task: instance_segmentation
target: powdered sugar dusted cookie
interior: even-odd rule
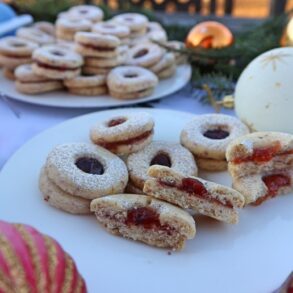
[[[16,68],[15,73],[15,77],[16,79],[15,84],[17,91],[21,92],[25,94],[39,94],[53,91],[63,89],[63,85],[61,81],[59,80],[50,79],[35,74],[32,69],[32,65],[30,64],[24,64],[26,65],[21,65]]]
[[[128,190],[133,190],[135,191],[134,187],[142,192],[145,181],[150,178],[147,173],[150,166],[155,165],[160,165],[169,167],[187,176],[197,176],[197,167],[192,154],[185,148],[179,144],[160,141],[154,141],[143,149],[130,155],[127,159],[127,166],[129,173],[130,180],[128,185]]]
[[[53,79],[68,79],[73,78],[79,75],[81,70],[81,66],[83,63],[83,59],[79,54],[65,48],[58,46],[51,45],[51,46],[42,47],[34,51],[33,55],[34,63],[32,68],[35,74],[45,77]]]
[[[99,22],[103,20],[104,15],[103,10],[96,6],[92,5],[79,5],[72,7],[67,13],[66,17],[72,19],[83,19],[91,21],[93,23]]]
[[[43,45],[52,44],[55,42],[55,38],[51,35],[35,27],[26,27],[18,29],[16,35],[21,38],[23,38],[38,44],[39,45]]]
[[[141,112],[131,113],[126,115],[116,116],[113,117],[104,121],[99,122],[91,128],[90,135],[92,142],[103,147],[104,147],[114,153],[121,155],[129,154],[137,151],[142,149],[152,141],[153,134],[154,122],[151,116],[147,113]]]
[[[158,78],[150,71],[146,69],[136,66],[121,66],[117,67],[110,72],[107,78],[107,84],[109,88],[110,94],[117,98],[124,99],[129,99],[146,96],[150,94],[158,82]]]
[[[48,178],[64,191],[70,194],[88,199],[92,199],[110,194],[114,194],[123,192],[128,180],[128,174],[127,169],[123,161],[118,157],[101,147],[85,143],[69,143],[56,146],[49,154],[46,163],[46,167]]]
[[[233,187],[241,192],[245,196],[246,204],[253,204],[257,205],[268,199],[281,194],[289,193],[293,188],[293,136],[290,134],[275,132],[256,132],[241,137],[231,142],[227,149],[228,170],[232,177],[233,181]]]
[[[111,21],[129,27],[130,30],[132,34],[134,34],[141,31],[146,32],[146,29],[148,21],[147,17],[144,16],[144,15],[136,13],[122,13],[112,18]]]
[[[110,233],[128,238],[145,243],[149,245],[177,250],[183,249],[186,240],[194,238],[196,232],[194,219],[188,213],[181,209],[164,202],[142,195],[126,194],[108,196],[92,201],[91,205],[91,209],[96,215],[98,222],[102,224]]]
[[[220,114],[207,114],[203,115],[198,115],[189,122],[185,126],[181,133],[181,143],[193,153],[197,158],[204,159],[211,159],[220,161],[218,165],[214,164],[215,168],[213,171],[221,171],[215,167],[224,166],[226,162],[225,155],[228,144],[236,138],[245,134],[249,133],[249,129],[239,120],[231,116]],[[201,164],[201,167],[205,167],[205,164]]]
[[[238,192],[230,188],[192,176],[186,176],[173,170],[170,168],[162,166],[151,166],[147,174],[153,178],[147,180],[143,188],[144,193],[184,208],[194,210],[204,215],[229,223],[234,224],[238,222],[238,217],[237,208],[242,208],[244,204],[244,197]]]

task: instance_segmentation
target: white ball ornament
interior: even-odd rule
[[[237,83],[235,91],[235,109],[237,116],[253,130],[258,131],[276,131],[285,132],[293,134],[293,48],[288,47],[270,50],[262,54],[253,60],[245,69],[242,73]]]

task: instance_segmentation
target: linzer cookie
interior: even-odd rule
[[[176,73],[176,62],[174,54],[170,52],[166,52],[162,57],[161,60],[151,67],[149,69],[157,75],[159,79],[164,79],[168,78],[172,76]]]
[[[14,73],[16,79],[15,84],[17,91],[18,91],[25,94],[39,94],[53,91],[63,89],[63,85],[61,81],[59,80],[47,79],[49,78],[39,76],[34,73],[32,69],[32,65],[30,64],[26,64],[17,67]]]
[[[191,209],[201,214],[217,219],[217,220],[233,224],[238,223],[238,217],[237,208],[242,208],[244,204],[244,197],[238,192],[230,188],[211,182],[202,179],[197,177],[187,176],[177,172],[170,168],[163,166],[151,166],[148,172],[148,175],[153,178],[147,180],[143,188],[144,193],[186,209]]]
[[[58,19],[56,22],[56,35],[58,39],[60,39],[68,41],[73,41],[74,37],[77,32],[86,32],[91,30],[92,23],[88,20],[79,18],[65,18],[63,17]]]
[[[10,69],[14,69],[18,66],[23,64],[27,64],[33,62],[31,57],[34,50],[38,48],[38,46],[36,43],[17,37],[5,37],[0,40],[0,66]]]
[[[83,58],[79,54],[65,48],[58,46],[51,45],[51,46],[42,47],[34,51],[33,55],[34,63],[32,68],[35,74],[45,77],[53,79],[68,79],[73,78],[79,75],[81,71],[81,67],[83,63]]]
[[[238,119],[227,115],[219,114],[207,114],[203,115],[199,115],[192,119],[184,128],[181,133],[181,143],[194,154],[199,168],[210,171],[221,171],[227,169],[227,162],[225,157],[227,145],[236,138],[249,133],[249,129]]]
[[[111,96],[120,99],[128,99],[141,98],[149,95],[153,92],[154,88],[158,83],[158,79],[155,74],[148,70],[137,66],[121,66],[117,67],[110,72],[107,78],[107,83]]]
[[[183,248],[186,240],[194,238],[196,230],[194,219],[188,213],[181,209],[165,202],[154,199],[143,195],[125,194],[113,195],[93,200],[91,204],[91,211],[95,212],[98,222],[106,228],[110,233],[158,247],[179,250]]]
[[[233,180],[233,187],[245,196],[246,204],[251,204],[258,205],[266,200],[281,194],[285,194],[291,192],[293,188],[293,136],[285,133],[271,132],[257,132],[240,137],[235,140],[228,146],[226,155],[228,162],[228,168]]]
[[[46,33],[51,36],[55,37],[56,34],[55,29],[55,25],[49,22],[45,21],[38,21],[40,22],[35,22],[32,27],[37,28],[37,29]]]
[[[151,116],[147,113],[142,112],[139,112],[110,118],[105,121],[100,121],[95,124],[91,129],[90,134],[91,139],[94,143],[103,147],[109,150],[114,153],[121,155],[129,154],[140,150],[149,144],[152,140],[153,134],[154,122]]]
[[[0,284],[1,292],[5,293],[20,292],[34,293],[62,292],[83,293],[87,292],[85,281],[80,274],[74,261],[70,255],[64,251],[60,244],[52,238],[46,235],[41,233],[34,228],[25,224],[11,223],[0,221],[0,253],[1,257],[0,266],[1,275],[0,280]]]
[[[24,27],[26,28],[22,28],[18,29],[16,35],[21,38],[26,39],[33,42],[38,44],[39,45],[46,45],[55,43],[55,38],[51,35],[35,27]]]
[[[89,205],[91,200],[109,194],[114,194],[123,192],[128,180],[128,174],[127,169],[123,161],[118,157],[101,147],[85,143],[69,143],[55,147],[49,154],[44,167],[41,171],[39,185],[45,201],[55,207],[70,213],[74,213],[78,214],[89,213]]]
[[[129,42],[130,31],[129,27],[124,25],[115,23],[110,21],[106,22],[102,22],[98,23],[93,26],[92,31],[100,34],[107,35],[111,35],[119,38],[121,42],[121,44],[128,44]]]
[[[78,76],[72,79],[64,80],[64,84],[70,93],[77,95],[90,96],[97,96],[108,93],[107,92],[106,79],[106,75],[94,75],[90,76],[84,75],[86,76]]]
[[[103,20],[104,15],[103,11],[99,7],[91,5],[78,5],[69,9],[66,14],[66,17],[70,19],[84,19],[92,22],[93,23],[99,22]]]
[[[130,155],[127,159],[127,166],[129,173],[129,182],[127,187],[127,191],[131,193],[142,193],[145,181],[149,179],[148,172],[149,167],[153,165],[160,165],[169,167],[187,176],[197,176],[197,167],[192,154],[185,148],[179,144],[160,141],[153,141],[153,142],[141,150]]]

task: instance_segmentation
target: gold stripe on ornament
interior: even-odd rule
[[[65,275],[64,282],[62,288],[62,292],[66,293],[68,292],[70,293],[71,291],[71,285],[73,280],[74,274],[73,272],[74,266],[73,260],[71,258],[67,253],[66,255],[66,262]]]
[[[6,261],[8,265],[12,279],[14,288],[14,291],[18,293],[30,293],[30,287],[28,283],[27,284],[26,275],[23,266],[20,260],[13,249],[12,248],[9,242],[5,237],[4,235],[0,235],[0,248],[4,258]]]

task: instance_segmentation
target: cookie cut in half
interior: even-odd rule
[[[145,243],[149,245],[176,250],[179,250],[183,248],[186,240],[194,238],[196,230],[194,219],[185,211],[168,203],[154,199],[148,196],[131,194],[120,194],[116,195],[112,195],[93,200],[91,204],[91,211],[95,212],[98,222],[102,224],[110,233],[128,238]]]
[[[244,198],[240,193],[230,188],[192,176],[187,177],[167,167],[154,165],[149,168],[148,175],[154,178],[152,178],[147,180],[143,188],[144,193],[176,205],[186,209],[191,209],[201,214],[217,219],[217,220],[233,224],[238,223],[238,215],[237,208],[242,208],[244,204]]]
[[[275,196],[288,193],[293,190],[293,135],[284,133],[274,132],[258,132],[243,136],[235,140],[228,146],[226,155],[228,162],[228,168],[233,180],[233,187],[244,195],[246,204],[250,204],[259,205],[264,201]]]

